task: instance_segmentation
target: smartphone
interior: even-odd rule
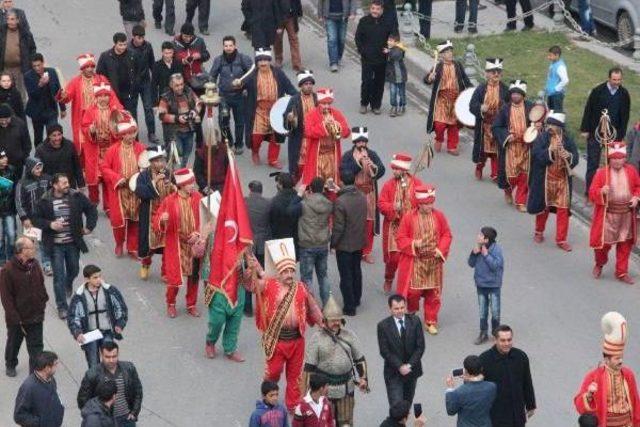
[[[422,407],[421,403],[414,403],[413,408],[414,412],[414,416],[416,419],[420,417],[422,414]]]
[[[459,377],[463,376],[463,368],[452,369],[452,375],[455,379],[455,377]]]

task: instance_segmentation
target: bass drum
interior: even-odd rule
[[[287,135],[289,131],[285,129],[284,122],[284,113],[288,105],[290,97],[289,95],[285,95],[277,100],[272,107],[270,111],[270,123],[273,130],[277,133],[283,135]]]
[[[476,88],[468,88],[461,92],[455,102],[455,113],[458,121],[465,126],[469,128],[474,128],[476,123],[476,117],[471,112],[469,108],[471,99]]]

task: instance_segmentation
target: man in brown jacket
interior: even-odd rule
[[[357,308],[360,304],[362,292],[362,275],[361,268],[362,250],[366,243],[366,229],[367,207],[366,197],[355,186],[355,177],[351,171],[342,169],[341,174],[341,180],[344,185],[340,191],[334,205],[334,222],[331,240],[331,248],[336,250],[337,265],[340,277],[340,287],[343,298],[343,313],[348,316],[355,316]]]
[[[0,298],[4,309],[7,328],[7,339],[5,349],[6,376],[16,377],[16,367],[18,363],[18,355],[22,342],[26,337],[27,349],[29,356],[30,372],[33,371],[35,357],[43,351],[43,325],[46,303],[49,299],[44,284],[44,276],[40,265],[36,259],[36,244],[27,237],[19,237],[15,243],[15,254],[0,271]]]

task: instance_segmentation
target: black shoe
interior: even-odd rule
[[[68,314],[66,309],[58,309],[58,315],[61,320],[65,320],[67,318],[67,314]]]
[[[526,32],[534,30],[535,27],[533,26],[526,26],[520,31],[525,32]]]
[[[70,288],[66,288],[65,290],[65,294],[67,298],[70,298],[72,296],[73,292],[74,291]]]
[[[235,148],[234,149],[234,154],[237,155],[242,155],[244,151],[242,147],[237,147]]]
[[[354,308],[352,309],[343,309],[343,313],[344,315],[352,317],[356,315],[356,309]]]
[[[245,317],[249,317],[249,318],[253,317],[253,310],[244,310],[244,313]]]
[[[200,33],[203,35],[207,36],[211,34],[210,33],[208,29],[200,29]]]
[[[475,345],[480,345],[488,341],[488,336],[486,331],[481,331],[479,335],[475,341],[474,342]]]
[[[175,36],[175,31],[172,29],[165,29],[165,33],[170,36]]]
[[[468,33],[471,34],[477,34],[478,32],[477,28],[475,27],[469,27],[468,29]]]
[[[161,29],[162,25],[161,21],[155,21],[155,25],[154,23],[155,29]]]
[[[455,27],[454,28],[454,33],[461,33],[463,31],[464,27],[462,26],[457,26]]]
[[[5,373],[6,371],[6,376],[11,377],[16,377],[17,375],[17,373],[15,367],[7,367]]]

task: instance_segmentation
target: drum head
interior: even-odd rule
[[[523,136],[523,139],[525,143],[532,143],[537,138],[538,134],[538,132],[536,128],[532,126],[531,126],[526,129],[526,130]]]
[[[275,102],[270,111],[270,123],[273,130],[277,133],[283,135],[287,135],[289,131],[284,127],[284,113],[286,109],[289,102],[290,96],[286,95],[280,98]]]
[[[476,117],[471,113],[469,108],[471,99],[476,88],[468,88],[461,92],[456,100],[455,105],[455,113],[458,120],[461,123],[465,126],[470,128],[474,128],[476,123]]]
[[[531,109],[529,113],[529,120],[532,122],[539,122],[543,120],[546,115],[547,111],[546,106],[542,104],[535,104]]]

